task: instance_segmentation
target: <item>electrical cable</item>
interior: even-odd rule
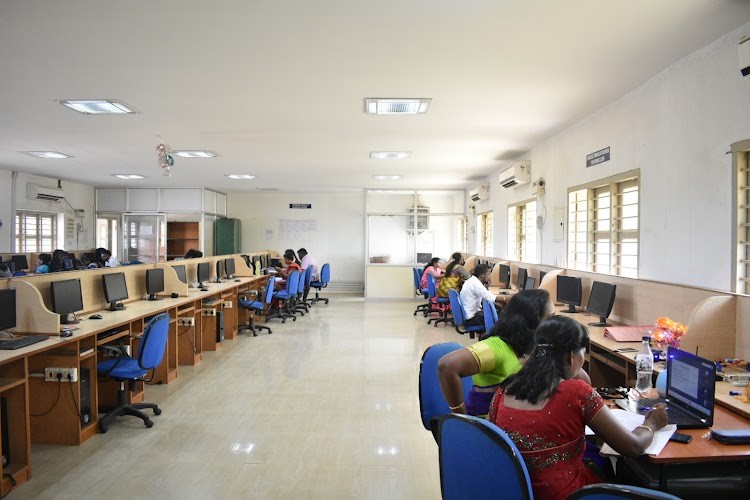
[[[54,409],[58,402],[59,401],[61,392],[62,376],[61,374],[58,374],[58,390],[56,399],[52,405],[48,410],[43,413],[39,414],[31,414],[30,412],[30,416],[35,417],[39,417],[44,416],[48,414]]]
[[[72,376],[68,374],[68,377],[70,389],[71,396],[75,406],[76,410],[76,416],[80,416],[80,412],[78,408],[79,408],[75,396],[73,389]]]

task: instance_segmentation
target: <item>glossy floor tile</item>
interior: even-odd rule
[[[146,400],[157,402],[163,410],[149,430],[136,418],[121,418],[111,425],[108,434],[97,435],[80,446],[33,445],[32,480],[13,492],[9,498],[306,498],[427,499],[440,497],[437,447],[430,433],[421,426],[417,387],[419,361],[426,346],[445,341],[470,342],[447,326],[429,326],[421,315],[412,316],[418,301],[366,302],[359,296],[329,294],[331,303],[316,305],[308,315],[283,324],[272,320],[273,334],[260,333],[256,339],[244,332],[237,339],[225,342],[221,352],[204,354],[204,361],[196,367],[179,367],[178,379],[166,386],[146,386]]]

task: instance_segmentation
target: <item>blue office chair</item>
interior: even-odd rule
[[[449,299],[451,304],[451,308],[453,316],[453,321],[456,331],[462,335],[468,332],[470,334],[470,338],[475,338],[475,333],[483,333],[485,329],[484,325],[466,326],[464,328],[465,317],[466,317],[464,308],[460,298],[459,292],[452,288],[449,292]],[[460,330],[463,326],[464,330]]]
[[[599,500],[634,499],[649,499],[672,500],[679,500],[679,497],[673,495],[665,492],[641,487],[617,484],[600,483],[585,486],[577,490],[568,496],[568,500],[575,499]]]
[[[467,415],[450,414],[441,419],[439,425],[439,456],[441,491],[444,500],[465,499],[487,499],[492,498],[533,499],[533,492],[527,468],[521,454],[513,442],[503,430],[487,420]]]
[[[169,314],[163,313],[152,318],[147,324],[141,337],[137,357],[133,358],[118,350],[118,356],[101,362],[96,365],[98,373],[120,382],[117,406],[99,420],[99,429],[101,433],[106,433],[110,422],[117,416],[129,415],[141,418],[148,429],[154,424],[145,413],[139,410],[149,408],[153,410],[154,415],[158,415],[162,412],[155,403],[128,403],[125,388],[125,382],[128,381],[130,391],[135,390],[135,382],[144,380],[144,376],[150,371],[155,369],[162,362],[165,353],[170,322]]]
[[[415,289],[415,293],[417,296],[421,296],[426,299],[428,298],[427,288],[421,288],[421,282],[420,269],[414,266],[413,271],[413,276]],[[418,305],[414,312],[414,316],[421,312],[426,316],[427,312],[430,308],[430,302]]]
[[[310,306],[304,301],[305,287],[305,281],[308,274],[308,269],[311,273],[311,265],[307,269],[302,271],[299,278],[297,292],[294,301],[294,305],[293,307],[295,312],[300,312],[304,317],[304,313],[309,312]]]
[[[26,276],[28,274],[24,271],[14,271],[12,274],[13,278],[14,277]]]
[[[238,307],[251,311],[247,325],[241,325],[238,327],[238,331],[249,329],[253,332],[253,336],[257,338],[257,333],[256,329],[261,330],[268,330],[269,335],[273,333],[270,327],[255,324],[254,319],[253,312],[260,314],[270,309],[273,297],[275,277],[270,277],[263,292],[262,300],[242,300],[238,301]]]
[[[425,429],[432,431],[434,438],[438,441],[438,418],[451,413],[449,406],[442,393],[439,382],[437,367],[439,360],[449,353],[464,347],[460,344],[453,342],[434,344],[427,348],[421,358],[419,373],[419,399],[421,420]],[[468,395],[472,386],[472,377],[462,377],[463,401]]]
[[[483,298],[482,302],[483,306],[483,310],[485,329],[486,332],[489,332],[498,320],[498,315],[497,310],[494,304]]]
[[[274,318],[282,318],[282,323],[284,323],[287,317],[296,322],[296,317],[292,308],[293,301],[296,297],[300,275],[299,271],[291,271],[286,281],[286,285],[284,290],[277,291],[273,294],[273,298],[277,299],[279,305],[275,308],[272,308],[267,316],[267,320]]]
[[[322,288],[326,288],[330,279],[330,266],[327,262],[321,267],[320,279],[316,281],[311,282],[310,286],[315,289],[315,298],[311,300],[316,303],[323,300],[326,304],[330,303],[328,298],[320,298],[319,293]]]
[[[302,298],[302,302],[308,306],[312,306],[314,302],[312,300],[308,300],[308,296],[311,288],[313,266],[309,265],[304,272],[304,293]]]
[[[428,295],[430,299],[430,308],[427,313],[439,312],[441,317],[428,319],[428,324],[430,324],[434,321],[434,326],[437,326],[440,322],[450,323],[453,321],[447,316],[451,312],[450,307],[450,300],[447,298],[437,296],[437,285],[434,277],[431,273],[427,275],[427,285]]]

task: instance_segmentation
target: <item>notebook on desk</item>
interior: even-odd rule
[[[649,335],[653,327],[649,325],[642,326],[607,326],[604,331],[604,336],[618,342],[640,342],[643,336]]]
[[[710,361],[687,352],[670,347],[667,354],[667,382],[665,398],[645,399],[638,400],[633,408],[633,402],[626,400],[616,400],[616,404],[626,409],[640,413],[645,413],[658,404],[663,403],[667,404],[668,424],[677,424],[677,428],[707,428],[713,425],[715,386],[715,365]]]

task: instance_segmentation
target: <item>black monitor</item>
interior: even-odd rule
[[[499,268],[499,279],[500,285],[507,289],[510,288],[511,269],[509,265],[503,264],[498,264]]]
[[[96,262],[95,254],[92,252],[85,252],[82,257],[82,261],[87,265]]]
[[[224,262],[224,267],[227,279],[234,279],[235,277],[236,269],[235,262],[234,258],[227,258]]]
[[[432,258],[432,254],[430,253],[417,253],[417,263],[424,264],[429,263]]]
[[[574,308],[581,305],[582,295],[582,283],[580,278],[576,277],[561,275],[557,275],[557,301],[567,305],[569,309],[562,311],[568,313],[574,313],[579,312]]]
[[[520,290],[524,290],[525,288],[526,280],[528,276],[528,272],[526,268],[520,268],[519,266],[517,273],[517,289]]]
[[[206,291],[205,284],[209,279],[209,262],[203,262],[198,264],[197,269],[197,281],[199,282],[198,287],[202,290]]]
[[[16,271],[23,271],[28,270],[29,267],[26,255],[12,255],[11,260],[14,265]]]
[[[69,271],[74,270],[74,261],[71,257],[66,257],[62,259],[62,266],[61,270],[65,271]]]
[[[261,268],[264,269],[268,267],[268,259],[266,254],[263,254],[259,256],[260,264],[261,264]]]
[[[270,261],[270,267],[280,267],[281,265],[281,259],[275,258],[271,258]]]
[[[124,273],[120,272],[118,273],[102,274],[102,279],[105,301],[110,304],[109,311],[114,311],[125,308],[120,301],[128,299],[128,293],[126,281]]]
[[[594,281],[591,290],[587,306],[586,307],[587,312],[594,314],[599,316],[599,322],[588,323],[592,326],[611,326],[606,322],[607,318],[611,312],[615,300],[616,290],[616,285],[602,282]]]
[[[540,286],[543,279],[546,274],[546,272],[542,270],[540,270],[539,277],[539,282]]]
[[[186,270],[184,265],[174,265],[176,266],[172,266],[177,275],[178,279],[183,283],[187,283]]]
[[[222,282],[222,278],[224,278],[223,261],[224,260],[218,259],[215,264],[216,272],[216,277],[215,281],[216,283],[220,283]]]
[[[5,330],[13,328],[16,326],[16,289],[4,289],[0,291],[0,330]]]
[[[157,298],[156,294],[164,291],[165,288],[164,283],[164,272],[162,268],[155,269],[148,269],[146,272],[146,287],[149,301],[162,300]]]
[[[61,316],[61,324],[77,323],[75,313],[83,310],[81,283],[80,279],[69,279],[71,280],[54,281],[50,283],[51,301],[53,311]]]
[[[524,284],[523,290],[531,290],[535,288],[536,282],[536,278],[529,276],[527,276],[527,277]]]

